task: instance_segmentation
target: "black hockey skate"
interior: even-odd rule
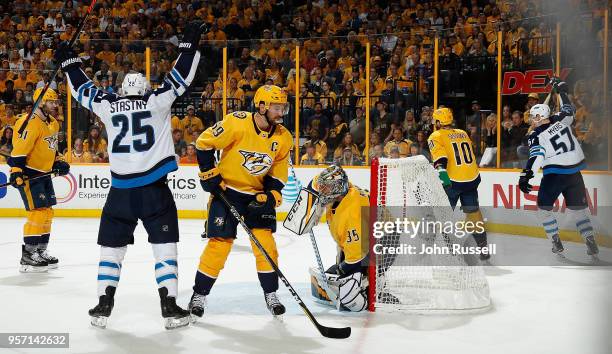
[[[484,248],[486,248],[488,244],[487,238],[486,234],[474,234],[473,236],[476,243],[477,247]],[[489,259],[490,259],[491,255],[488,253],[480,253],[479,258],[481,261],[485,261]]]
[[[100,296],[98,305],[88,311],[91,318],[91,325],[102,329],[106,328],[108,318],[110,315],[114,306],[114,298],[116,287],[108,286],[105,290],[105,295]]]
[[[46,249],[39,249],[38,251],[40,255],[48,264],[48,268],[50,269],[54,269],[58,268],[58,264],[59,260],[55,257],[50,255],[47,251]]]
[[[286,310],[284,306],[279,300],[275,292],[272,292],[268,293],[264,293],[264,295],[267,307],[272,314],[275,318],[279,317],[281,319]]]
[[[25,273],[34,273],[47,272],[48,268],[48,263],[40,254],[37,250],[27,251],[25,245],[22,245],[22,256],[20,262],[20,272]]]
[[[585,242],[587,249],[587,254],[591,256],[596,256],[599,252],[599,251],[598,247],[594,238],[594,236],[589,236],[585,238]]]
[[[190,323],[190,315],[189,311],[183,309],[176,304],[176,298],[174,297],[168,296],[168,291],[166,287],[163,287],[158,289],[160,297],[161,308],[162,316],[165,320],[165,328],[169,330],[178,328],[186,326]]]
[[[189,303],[188,308],[191,315],[191,322],[193,323],[197,322],[198,319],[202,317],[207,306],[206,295],[202,295],[194,292]]]
[[[564,251],[564,248],[559,236],[560,235],[553,235],[552,238],[552,243],[553,247],[552,248],[552,252],[561,256],[563,256],[562,252]]]

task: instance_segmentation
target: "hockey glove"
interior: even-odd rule
[[[202,33],[207,32],[207,28],[206,24],[199,23],[194,21],[185,26],[183,34],[183,38],[178,47],[180,52],[190,53],[194,53],[198,49],[200,40]]]
[[[439,178],[441,181],[444,188],[450,187],[451,186],[451,182],[447,172],[446,169],[444,169],[440,168],[439,170],[438,168]]]
[[[568,91],[568,86],[566,82],[560,80],[562,79],[559,78],[553,78],[552,82],[553,86],[553,90],[554,90],[558,93],[567,93]]]
[[[563,117],[564,116],[573,116],[575,112],[574,113],[574,108],[571,104],[567,104],[567,103],[562,105],[560,110]]]
[[[529,180],[534,177],[533,171],[530,169],[525,169],[521,172],[519,180],[519,186],[520,190],[524,193],[530,193],[533,188],[533,187],[530,183],[529,185]]]
[[[202,187],[205,191],[210,193],[214,195],[225,190],[223,180],[217,168],[213,168],[209,170],[199,173],[200,181]]]
[[[278,192],[274,191],[269,191],[264,193],[259,193],[255,195],[255,200],[251,201],[248,206],[249,214],[263,219],[276,220],[276,215],[275,208],[281,204],[282,198]]]
[[[80,67],[82,61],[81,60],[68,45],[68,42],[65,41],[60,43],[55,51],[54,55],[54,59],[60,67],[62,71],[66,72],[73,68],[77,68]]]
[[[57,159],[54,163],[52,167],[52,171],[53,169],[59,176],[63,176],[68,174],[70,170],[70,165],[66,162],[60,159]]]
[[[24,176],[23,171],[21,168],[17,167],[12,167],[10,170],[10,178],[9,182],[15,187],[21,187],[24,183],[25,179]]]

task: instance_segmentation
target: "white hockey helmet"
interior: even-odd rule
[[[530,121],[536,124],[537,124],[541,121],[549,118],[550,116],[550,108],[548,105],[544,104],[536,104],[530,109],[529,113],[529,117]]]
[[[121,88],[121,95],[126,96],[142,96],[146,93],[151,90],[151,86],[144,75],[140,73],[127,73],[122,83]]]

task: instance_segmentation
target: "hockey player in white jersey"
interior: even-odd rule
[[[128,245],[134,243],[133,231],[140,219],[148,233],[155,259],[155,272],[161,304],[161,310],[167,330],[189,325],[189,312],[176,305],[178,276],[177,267],[177,244],[179,237],[177,209],[167,182],[167,174],[178,169],[171,134],[171,107],[176,98],[184,93],[195,76],[201,53],[197,49],[203,29],[196,22],[186,26],[183,39],[178,48],[180,53],[173,68],[159,88],[151,91],[149,83],[141,73],[127,74],[121,86],[121,95],[106,92],[95,86],[80,68],[81,61],[65,44],[61,44],[54,57],[67,75],[71,93],[82,106],[99,116],[106,127],[109,141],[108,149],[112,180],[110,190],[101,217],[98,239],[101,250],[98,275],[99,304],[89,311],[92,325],[104,328],[114,306],[114,295],[118,285],[123,261]]]
[[[552,252],[562,255],[564,248],[559,236],[559,227],[556,219],[552,212],[554,202],[561,193],[564,197],[567,207],[577,214],[576,227],[585,241],[588,255],[595,256],[598,252],[598,248],[594,238],[594,232],[589,215],[584,182],[580,171],[586,167],[585,158],[581,147],[572,130],[571,126],[574,120],[574,108],[567,95],[567,84],[557,79],[553,79],[553,89],[559,93],[561,111],[551,116],[549,106],[544,104],[534,105],[530,110],[530,119],[536,128],[528,138],[530,149],[530,154],[526,167],[520,175],[519,186],[522,192],[529,193],[532,189],[529,181],[539,169],[543,168],[543,175],[538,193],[537,203],[542,223],[547,236],[552,242]]]

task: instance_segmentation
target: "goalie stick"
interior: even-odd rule
[[[325,275],[325,271],[320,254],[314,233],[311,228],[309,232],[310,241],[314,252],[318,267],[323,283],[321,284],[328,297],[334,306],[338,307],[338,302],[333,293],[330,289],[330,285],[326,276]],[[289,167],[293,178],[296,182],[297,178],[290,156],[288,159]]]
[[[222,191],[216,194],[216,195],[229,209],[233,217],[238,221],[249,237],[264,256],[273,269],[302,309],[306,315],[324,337],[341,339],[350,337],[351,332],[351,327],[337,328],[324,326],[319,323],[292,286],[254,234],[251,229],[247,226],[241,215],[229,201]]]
[[[60,70],[60,63],[57,63],[57,66],[53,74],[49,80],[45,84],[42,90],[37,99],[33,104],[33,108],[26,118],[18,131],[18,135],[20,136],[26,128],[31,117],[38,107],[39,104],[48,89],[50,85],[55,79],[57,75]],[[92,0],[90,5],[87,10],[77,29],[70,40],[68,46],[70,48],[73,46],[80,34],[88,18],[94,7],[97,0]],[[67,93],[70,94],[70,92]]]

